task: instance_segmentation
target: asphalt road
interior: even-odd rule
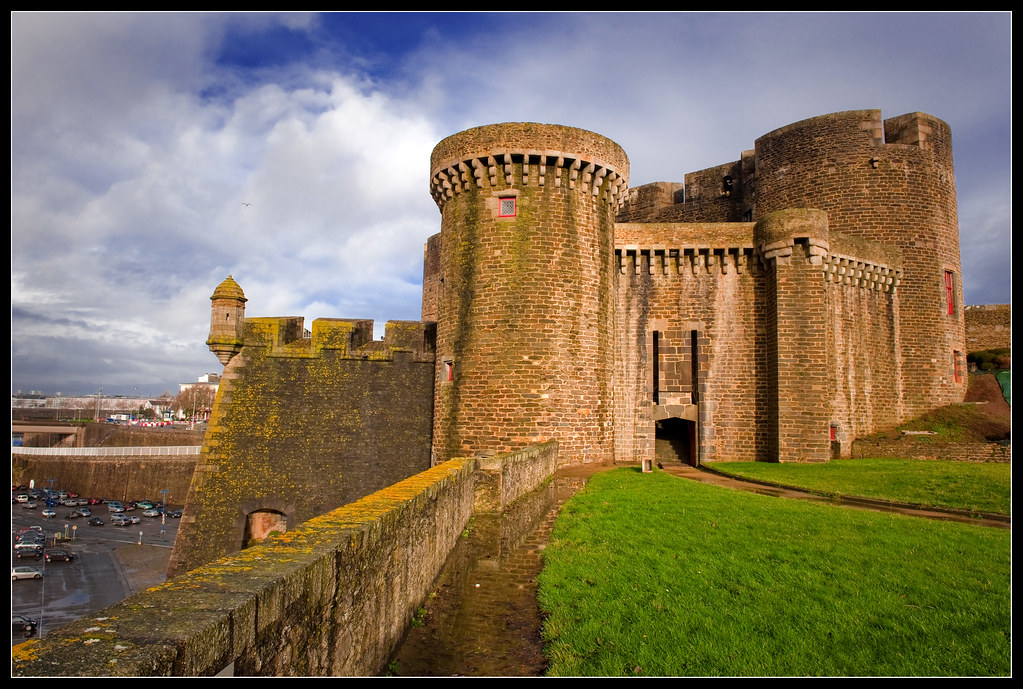
[[[40,621],[42,635],[55,628],[116,603],[136,592],[140,585],[140,576],[123,565],[124,557],[118,557],[114,551],[132,554],[136,551],[160,549],[154,559],[165,563],[175,538],[179,519],[167,519],[165,525],[160,524],[163,519],[142,517],[140,509],[129,514],[140,514],[141,523],[126,527],[112,526],[106,505],[91,506],[92,514],[107,522],[104,526],[89,526],[86,518],[67,520],[60,518],[69,508],[57,508],[58,518],[43,519],[40,509],[28,510],[12,504],[12,537],[27,526],[37,525],[43,527],[49,544],[58,533],[68,538],[55,547],[76,553],[73,562],[47,562],[42,558],[15,558],[12,549],[12,566],[30,566],[43,573],[42,579],[12,581],[12,611]],[[24,635],[12,635],[12,645],[24,641]]]

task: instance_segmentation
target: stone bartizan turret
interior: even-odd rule
[[[211,297],[211,324],[209,337],[206,343],[211,351],[216,354],[221,363],[226,365],[234,355],[240,351],[243,345],[243,334],[245,303],[247,301],[242,289],[230,274],[215,290]]]

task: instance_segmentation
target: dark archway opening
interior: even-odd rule
[[[667,418],[655,423],[655,458],[659,463],[678,462],[692,466],[697,466],[695,422],[677,418]]]
[[[287,518],[283,513],[272,510],[259,510],[248,514],[246,520],[245,532],[243,542],[243,548],[258,544],[263,541],[272,533],[285,533],[287,529]]]

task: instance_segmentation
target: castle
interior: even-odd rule
[[[301,318],[246,318],[244,292],[230,276],[213,293],[209,346],[226,366],[169,572],[176,574],[450,458],[492,454],[556,439],[561,463],[742,460],[751,461],[821,461],[848,455],[852,439],[963,398],[966,390],[964,317],[950,128],[929,114],[912,113],[884,120],[876,109],[818,116],[768,133],[734,161],[686,175],[684,183],[656,183],[629,189],[629,160],[620,146],[599,134],[564,126],[514,123],[477,127],[439,142],[431,158],[430,189],[441,213],[441,231],[425,244],[422,322],[389,322],[384,340],[373,341],[371,321],[319,319],[306,338]]]

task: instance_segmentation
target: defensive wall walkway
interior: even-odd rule
[[[305,523],[294,530],[194,570],[134,596],[114,606],[12,649],[13,676],[205,676],[218,674],[285,676],[368,676],[380,673],[431,589],[443,565],[474,512],[495,512],[538,487],[556,471],[558,447],[553,441],[514,452],[481,459],[454,459]]]

